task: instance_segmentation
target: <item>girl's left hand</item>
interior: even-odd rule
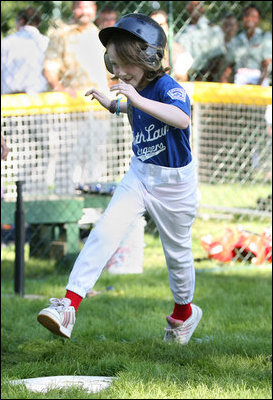
[[[131,84],[126,84],[125,82],[121,81],[119,83],[112,86],[111,85],[110,91],[117,91],[116,95],[122,94],[128,98],[133,106],[137,107],[137,104],[140,104],[142,98],[136,90]]]

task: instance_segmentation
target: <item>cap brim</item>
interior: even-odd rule
[[[118,28],[111,27],[110,27],[102,29],[99,33],[99,38],[102,44],[106,47],[107,44],[109,40],[112,35],[117,29]]]
[[[99,38],[104,47],[106,47],[108,42],[112,35],[116,32],[123,32],[130,36],[132,36],[137,37],[143,41],[143,39],[139,36],[131,32],[130,32],[126,29],[121,28],[117,27],[109,27],[102,29],[99,33]]]

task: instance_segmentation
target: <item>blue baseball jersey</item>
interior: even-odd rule
[[[145,163],[149,163],[167,167],[176,168],[186,166],[192,159],[190,144],[190,125],[185,129],[181,129],[171,126],[132,106],[132,114],[131,119],[134,139],[133,140],[132,148],[135,155],[139,160]],[[184,88],[171,77],[166,74],[150,83],[146,88],[139,92],[140,95],[146,98],[160,102],[176,106],[182,110],[190,117],[191,111],[190,100]]]

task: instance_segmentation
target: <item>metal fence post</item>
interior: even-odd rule
[[[199,162],[200,156],[200,104],[198,103],[194,103],[192,107],[192,141],[193,153],[195,161],[196,167],[197,181],[199,185],[200,183],[200,166]]]
[[[169,26],[168,39],[169,59],[170,73],[171,76],[173,73],[173,32],[174,28],[173,23],[173,1],[168,1],[168,22]]]
[[[22,297],[24,294],[24,254],[25,232],[25,213],[23,207],[22,190],[22,186],[23,182],[17,180],[16,184],[17,188],[17,198],[15,214],[15,274],[14,281],[15,293],[20,294]]]

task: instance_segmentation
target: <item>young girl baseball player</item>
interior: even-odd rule
[[[92,289],[106,264],[118,247],[133,222],[147,210],[157,225],[163,247],[169,276],[169,282],[174,301],[173,312],[167,318],[164,341],[177,341],[183,345],[188,343],[202,316],[202,310],[192,303],[195,284],[195,273],[192,252],[191,231],[197,208],[197,192],[195,170],[190,147],[190,101],[184,89],[164,71],[161,62],[167,40],[164,31],[153,19],[141,14],[128,14],[121,18],[114,27],[106,28],[100,31],[99,36],[102,43],[106,48],[105,61],[107,68],[119,79],[119,83],[112,86],[111,90],[126,97],[128,102],[111,101],[102,93],[94,89],[89,90],[85,95],[91,95],[112,113],[127,112],[132,127],[133,135],[132,149],[134,154],[128,171],[117,188],[107,208],[99,221],[91,232],[75,263],[68,282],[65,298],[58,299],[54,298],[50,299],[51,305],[40,312],[37,318],[40,323],[55,334],[70,338],[75,321],[75,313],[81,301]]]

